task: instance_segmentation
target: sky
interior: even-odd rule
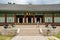
[[[30,4],[28,3],[37,4],[60,4],[60,0],[0,0],[0,4],[8,4],[8,2],[14,3],[17,4]]]

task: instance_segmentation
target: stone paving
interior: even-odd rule
[[[48,38],[43,36],[17,36],[12,39],[13,40],[48,40]]]
[[[20,32],[16,35],[18,36],[16,36],[11,40],[48,40],[48,37],[46,36],[41,36],[43,35],[39,34],[39,31],[37,27],[36,26],[38,25],[16,25],[15,24],[16,28],[20,28]],[[39,28],[44,28],[45,25],[39,25]],[[59,31],[60,31],[60,27],[55,28]],[[1,28],[1,27],[0,26],[0,28]],[[31,30],[31,28],[32,28],[32,29]]]
[[[26,25],[28,26],[24,25],[19,25],[21,26],[17,25],[15,26],[19,28],[20,28],[20,33],[11,40],[49,40],[47,39],[51,37],[50,35],[50,37],[46,36],[41,36],[43,35],[39,34],[39,31],[37,27],[36,26],[38,25]],[[45,25],[39,25],[39,28],[44,28]],[[56,38],[56,37],[52,37],[54,38],[57,40],[60,40]],[[59,30],[60,27],[58,27],[57,28],[59,31],[60,29]]]
[[[10,40],[49,40],[50,37],[51,40],[55,39],[53,40],[60,40],[60,39],[57,38],[53,36],[16,36],[12,39]]]

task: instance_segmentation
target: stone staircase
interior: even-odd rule
[[[16,28],[20,28],[20,32],[16,35],[25,36],[40,36],[42,34],[39,32],[39,28],[44,28],[46,26],[44,25],[39,25],[39,27],[36,26],[38,25],[15,25]],[[3,29],[3,26],[0,26],[1,29]],[[56,28],[58,30],[60,27],[60,26]]]
[[[39,32],[39,27],[38,29],[37,25],[14,25],[18,28],[20,28],[20,31],[18,35],[23,36],[40,36],[41,34]],[[46,26],[44,25],[39,25],[40,28],[44,28]]]
[[[38,25],[15,25],[15,27],[22,28],[37,28]],[[44,28],[46,26],[44,25],[39,25],[40,28]]]
[[[40,36],[42,34],[39,34],[39,29],[37,28],[21,28],[20,31],[21,32],[17,35],[24,36]]]
[[[42,34],[39,34],[39,28],[38,30],[37,25],[15,25],[16,28],[20,28],[20,30],[19,34],[16,35],[25,36],[38,36]],[[44,27],[44,25],[39,25],[39,27]],[[3,29],[3,26],[0,26],[1,29]]]

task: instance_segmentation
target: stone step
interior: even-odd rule
[[[35,28],[21,28],[20,31],[21,32],[17,35],[24,36],[38,36],[42,34],[39,34],[39,29]]]
[[[15,27],[22,28],[37,28],[39,26],[40,28],[44,28],[45,26],[46,25],[15,25]]]
[[[44,36],[15,36],[15,37],[11,39],[13,40],[48,40],[48,37]]]

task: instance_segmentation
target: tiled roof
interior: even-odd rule
[[[7,10],[12,11],[10,10],[17,11],[15,10],[22,11],[60,11],[60,4],[56,4],[44,5],[26,5],[14,4],[0,4],[0,10]]]

